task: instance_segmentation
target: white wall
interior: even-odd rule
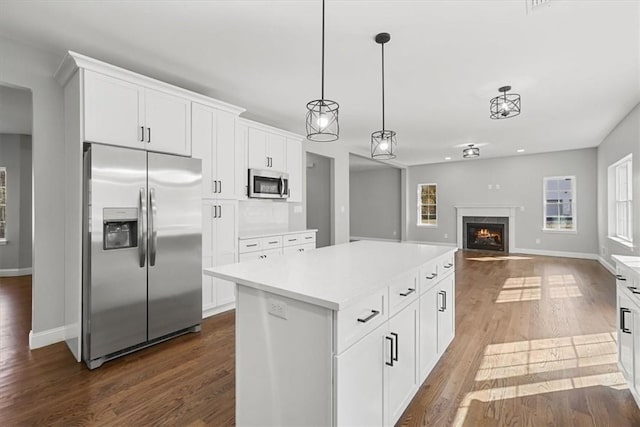
[[[33,156],[34,218],[32,321],[32,332],[36,334],[60,327],[64,324],[64,281],[65,203],[64,172],[65,165],[63,92],[53,76],[62,59],[18,42],[0,38],[0,83],[30,89],[33,96],[33,123],[32,142]]]
[[[333,212],[333,229],[332,244],[337,244],[348,243],[350,234],[349,229],[349,151],[339,141],[334,143],[314,143],[306,141],[302,144],[305,151],[333,159],[333,172],[332,181],[333,203],[334,207]],[[303,200],[307,198],[305,185],[305,193]]]
[[[316,238],[316,248],[331,246],[332,237],[331,233],[332,223],[333,204],[331,200],[331,159],[312,153],[306,152],[306,194],[307,224],[309,228],[317,229]]]
[[[401,240],[401,207],[402,203],[401,190],[401,170],[393,167],[387,167],[368,170],[354,171],[350,172],[350,231],[352,237],[364,237],[395,240]]]
[[[640,201],[640,103],[620,122],[598,147],[597,158],[598,221],[598,239],[600,254],[604,262],[611,265],[612,261],[610,257],[612,254],[633,255],[640,255],[639,243],[640,243]],[[635,218],[633,234],[634,247],[630,248],[608,238],[608,167],[628,154],[633,154],[633,214]]]
[[[456,205],[468,204],[491,205],[509,204],[525,208],[516,210],[516,248],[532,251],[563,252],[596,256],[598,247],[596,213],[596,148],[500,158],[469,160],[408,167],[408,209],[407,240],[418,241],[456,243]],[[577,233],[543,232],[543,176],[575,175],[577,185]],[[438,227],[430,228],[417,226],[417,186],[421,183],[438,183]],[[496,184],[500,185],[500,189],[496,191]]]
[[[18,134],[31,135],[32,131],[32,112],[31,91],[0,85],[0,134]]]

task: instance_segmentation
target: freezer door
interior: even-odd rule
[[[146,245],[145,239],[146,219],[144,215],[146,202],[146,152],[93,144],[85,154],[85,225],[86,235],[85,252],[83,294],[84,313],[83,332],[85,338],[84,355],[85,361],[98,358],[144,342],[147,338],[147,269],[145,257]]]
[[[148,225],[149,241],[148,262],[148,338],[151,340],[201,323],[202,315],[202,286],[201,209],[201,160],[155,153],[148,153],[148,190],[149,194]]]

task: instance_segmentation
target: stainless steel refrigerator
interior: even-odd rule
[[[201,160],[96,144],[86,144],[84,154],[83,328],[83,359],[90,369],[98,368],[106,361],[183,333],[199,331],[202,317],[201,190]]]

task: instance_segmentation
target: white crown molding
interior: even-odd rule
[[[89,70],[100,73],[146,87],[188,98],[192,101],[225,111],[238,115],[245,111],[245,109],[207,96],[160,81],[89,57],[69,50],[54,76],[61,86],[65,86],[78,68]]]

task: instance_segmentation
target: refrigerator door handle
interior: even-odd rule
[[[149,265],[154,266],[156,261],[157,241],[157,231],[155,227],[156,219],[156,211],[157,211],[155,195],[155,191],[152,187],[149,191],[149,208],[150,212],[149,219],[149,230],[150,234],[149,245]]]
[[[141,268],[145,266],[146,256],[145,250],[146,244],[146,228],[144,222],[147,214],[146,205],[146,199],[145,188],[141,186],[139,193],[138,225],[138,230],[137,235],[138,241],[138,245],[139,265]]]

